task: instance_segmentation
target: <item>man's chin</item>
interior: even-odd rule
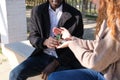
[[[54,8],[58,8],[60,6],[58,4],[54,4],[52,5]]]

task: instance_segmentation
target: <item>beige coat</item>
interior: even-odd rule
[[[93,69],[99,71],[103,73],[106,79],[107,80],[120,80],[120,42],[115,41],[111,36],[111,31],[106,25],[106,21],[103,21],[103,24],[101,25],[101,29],[98,35],[97,37],[96,35],[96,40],[85,40],[79,39],[75,37],[74,37],[72,42],[69,44],[69,48],[73,51],[78,60],[80,61],[82,65],[88,68]],[[120,25],[117,24],[117,27],[120,27]]]

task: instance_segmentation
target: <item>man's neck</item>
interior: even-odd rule
[[[51,4],[50,6],[49,4],[49,9],[53,9],[51,10],[56,11],[58,9],[62,9],[62,5],[60,5],[60,6],[56,8],[52,8]]]
[[[51,10],[52,8],[55,12],[56,10],[57,9],[61,6],[61,4],[57,7],[52,7],[50,4]]]

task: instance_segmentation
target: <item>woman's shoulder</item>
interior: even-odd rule
[[[116,22],[116,26],[119,31],[120,31],[120,19],[117,19]]]
[[[117,37],[120,43],[120,19],[118,19],[117,18],[116,23],[117,35]]]

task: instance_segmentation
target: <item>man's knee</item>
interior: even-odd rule
[[[17,80],[18,74],[16,71],[17,70],[13,70],[10,72],[9,79],[10,80]]]
[[[14,69],[10,72],[9,79],[10,80],[22,80],[23,79],[22,75],[22,71],[18,70],[16,68]]]

